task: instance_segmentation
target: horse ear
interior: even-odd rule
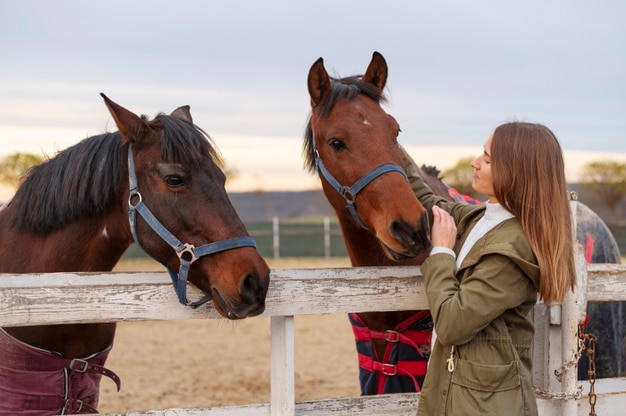
[[[363,81],[374,85],[382,91],[386,84],[388,73],[388,67],[386,62],[383,56],[378,52],[374,52],[370,63],[363,77]]]
[[[193,124],[192,115],[191,117],[190,109],[190,105],[187,105],[179,107],[172,112],[171,115],[172,116],[187,122],[191,124]]]
[[[110,112],[123,138],[123,142],[129,142],[134,143],[139,135],[143,132],[150,129],[147,122],[140,117],[128,110],[112,101],[105,95],[101,93],[106,105]]]
[[[311,100],[311,106],[314,107],[319,104],[322,99],[331,91],[331,81],[329,76],[324,67],[323,58],[320,57],[311,67],[308,76],[308,89]]]

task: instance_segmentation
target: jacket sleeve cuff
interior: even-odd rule
[[[440,246],[436,246],[431,249],[430,254],[431,255],[442,253],[445,253],[450,255],[454,258],[456,259],[456,255],[454,251],[451,249],[446,247]]]

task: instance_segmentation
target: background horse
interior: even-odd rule
[[[626,302],[588,302],[585,332],[597,336],[597,341],[595,351],[595,377],[599,378],[620,377],[626,376]],[[576,236],[578,242],[583,246],[587,263],[621,263],[619,247],[610,230],[598,215],[587,206],[577,201],[575,202]],[[583,354],[579,362],[578,371],[578,379],[585,380],[589,378],[588,372],[590,368],[587,354]]]
[[[134,240],[152,257],[169,269],[180,302],[195,307],[212,298],[217,312],[231,319],[239,319],[263,313],[269,280],[269,270],[231,204],[224,188],[225,176],[220,167],[220,157],[205,132],[194,125],[188,106],[178,108],[170,115],[159,114],[154,120],[138,116],[102,96],[120,131],[90,137],[31,170],[11,201],[0,213],[0,273],[34,273],[94,271],[110,271]],[[117,375],[103,367],[114,340],[115,322],[5,328],[0,330],[0,414],[31,414],[44,415],[93,413],[97,405],[100,379],[104,374],[120,384]],[[196,302],[188,301],[185,290],[188,278],[208,296]]]
[[[386,100],[382,93],[387,77],[387,66],[382,56],[375,52],[365,75],[337,79],[329,78],[321,58],[313,64],[307,77],[312,110],[305,133],[304,152],[306,169],[320,175],[324,192],[336,212],[352,266],[421,265],[430,246],[422,240],[413,247],[420,247],[399,258],[387,249],[388,230],[394,230],[394,218],[411,218],[412,213],[400,210],[408,206],[423,218],[423,209],[411,191],[407,191],[399,174],[377,176],[369,172],[377,166],[388,164],[403,165],[397,154],[397,123],[379,105]],[[426,369],[420,361],[428,358],[432,323],[427,311],[404,311],[351,314],[360,367],[361,394],[376,394],[419,391]],[[589,303],[588,329],[599,337],[596,359],[597,376],[623,375],[624,370],[625,338],[622,302]],[[618,246],[606,226],[596,214],[581,203],[576,201],[577,238],[586,248],[589,262],[619,262]],[[436,195],[460,202],[476,204],[481,202],[460,194],[441,181],[435,167],[422,168],[417,170]],[[586,377],[585,357],[580,366],[581,379]],[[424,221],[416,233],[427,231],[428,224]]]

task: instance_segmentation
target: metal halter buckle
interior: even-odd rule
[[[397,375],[397,366],[392,364],[382,364],[381,372],[385,375],[388,376],[393,376]]]
[[[86,361],[81,359],[72,359],[69,366],[70,369],[76,372],[83,373],[87,371],[89,367],[89,362]],[[79,364],[80,366],[75,368],[75,364]]]
[[[384,340],[388,342],[392,342],[394,343],[399,341],[400,340],[400,336],[399,332],[392,330],[386,330],[384,334]]]

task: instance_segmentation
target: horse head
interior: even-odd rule
[[[305,135],[304,152],[308,169],[319,173],[326,196],[338,215],[345,237],[350,233],[364,235],[364,230],[375,236],[387,257],[395,261],[401,261],[429,251],[430,245],[427,213],[412,191],[403,168],[403,163],[397,140],[400,128],[394,117],[384,111],[380,104],[386,100],[383,91],[387,80],[388,70],[386,62],[381,53],[375,52],[364,75],[337,79],[331,78],[324,67],[323,59],[319,58],[311,67],[308,76],[308,87],[312,109]],[[358,249],[347,244],[353,263]]]
[[[220,158],[205,133],[194,125],[188,106],[178,108],[170,115],[160,114],[151,121],[138,116],[102,95],[122,137],[122,142],[128,145],[128,162],[129,184],[124,200],[128,202],[130,233],[146,253],[166,266],[170,272],[181,303],[196,306],[211,298],[217,311],[230,319],[239,319],[260,314],[264,311],[266,295],[269,283],[269,268],[258,252],[244,225],[232,206],[224,187],[226,178],[220,166]],[[186,299],[186,279],[192,282],[208,296],[201,301],[192,303]]]

